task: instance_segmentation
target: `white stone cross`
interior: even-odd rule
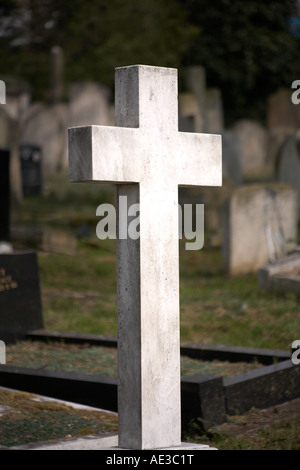
[[[178,132],[178,98],[176,69],[138,65],[116,68],[115,81],[115,126],[90,126],[69,129],[69,168],[71,181],[111,182],[117,184],[117,196],[128,196],[128,206],[139,202],[140,214],[140,236],[136,240],[117,236],[118,360],[118,413],[119,447],[134,449],[151,449],[181,445],[179,298],[178,186],[222,186],[221,153],[221,137],[217,135]],[[118,214],[121,218],[128,214]]]

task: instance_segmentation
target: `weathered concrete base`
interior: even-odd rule
[[[22,446],[10,447],[9,450],[98,450],[117,451],[134,450],[118,447],[118,437],[117,435],[100,438],[92,435],[84,438],[74,439],[65,439],[59,440],[49,443],[49,442],[33,444]],[[205,444],[183,443],[179,446],[156,449],[150,449],[153,450],[179,451],[200,450],[218,450],[217,448],[211,447]]]

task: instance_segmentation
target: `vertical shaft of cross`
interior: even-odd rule
[[[158,447],[179,445],[181,441],[180,398],[180,352],[179,329],[179,282],[178,249],[178,191],[176,182],[161,182],[159,171],[152,177],[150,164],[146,170],[147,178],[139,184],[117,185],[117,197],[126,195],[128,207],[136,203],[140,203],[140,237],[134,241],[129,237],[117,240],[118,288],[118,361],[119,365],[118,402],[119,428],[119,446],[125,448],[148,449]],[[157,128],[157,121],[161,120],[161,132],[167,132],[177,126],[176,79],[174,71],[170,69],[171,76],[154,78],[141,76],[137,67],[127,67],[116,72],[116,125],[122,127],[150,127]],[[159,103],[164,102],[159,94],[175,96],[174,105],[166,109],[159,109]],[[163,161],[155,162],[155,155],[150,156],[154,161],[154,166],[165,166]],[[119,213],[119,220],[126,221],[127,214]],[[163,173],[168,172],[165,167]]]

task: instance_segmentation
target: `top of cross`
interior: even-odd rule
[[[92,181],[122,183],[132,182],[143,183],[147,180],[153,184],[158,181],[167,186],[172,183],[179,185],[220,186],[222,180],[221,137],[216,135],[178,132],[178,106],[177,69],[138,65],[117,68],[115,82],[115,114],[116,126],[92,126],[69,129],[70,177],[71,181]]]

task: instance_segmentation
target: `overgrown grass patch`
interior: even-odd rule
[[[85,409],[75,410],[66,404],[52,401],[40,401],[39,397],[33,394],[10,391],[4,389],[0,389],[0,401],[4,411],[0,416],[0,445],[8,447],[55,439],[77,437],[88,434],[99,434],[117,432],[117,416],[112,413],[103,412],[99,410],[93,410]]]

